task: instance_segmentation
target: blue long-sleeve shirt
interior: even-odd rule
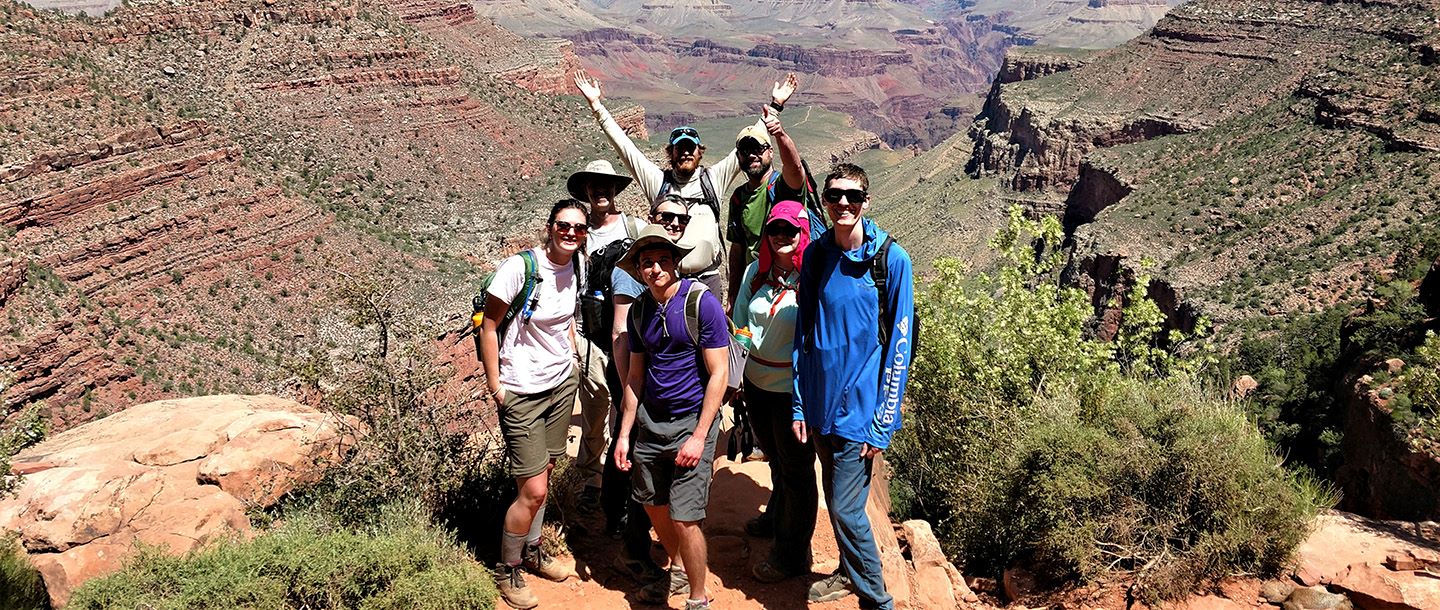
[[[806,249],[798,287],[798,311],[793,361],[795,369],[793,419],[806,422],[812,433],[835,435],[883,449],[888,448],[892,434],[902,426],[900,408],[908,378],[913,342],[914,315],[912,261],[900,244],[892,242],[887,259],[887,295],[878,295],[869,268],[887,234],[868,219],[862,219],[864,239],[860,249],[843,252],[835,242],[832,228]],[[879,298],[886,298],[891,316],[887,344],[880,344]]]

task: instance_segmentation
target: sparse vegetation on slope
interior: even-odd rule
[[[1118,571],[1133,577],[1133,594],[1150,601],[1180,597],[1205,580],[1239,572],[1278,573],[1304,536],[1306,525],[1320,507],[1330,502],[1323,489],[1287,473],[1240,405],[1221,397],[1198,380],[1195,369],[1209,361],[1208,351],[1178,333],[1162,333],[1160,310],[1140,295],[1131,295],[1120,336],[1112,344],[1084,337],[1091,309],[1084,292],[1055,285],[1060,227],[1055,218],[1030,223],[1014,209],[1009,226],[993,241],[1002,261],[996,274],[966,278],[953,260],[937,261],[937,277],[918,306],[924,336],[914,365],[907,420],[894,452],[901,499],[930,520],[971,571],[996,573],[1019,562],[1054,578],[1092,578]]]

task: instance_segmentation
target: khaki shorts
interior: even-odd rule
[[[499,422],[505,442],[506,455],[510,474],[517,479],[539,475],[551,461],[565,455],[569,421],[575,405],[579,380],[579,370],[572,370],[571,374],[557,387],[534,394],[520,395],[505,389],[503,393],[504,404],[499,410]]]

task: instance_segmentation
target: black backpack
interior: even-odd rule
[[[626,236],[610,243],[590,255],[587,262],[583,295],[581,301],[581,335],[593,344],[600,347],[607,354],[611,352],[611,341],[614,325],[614,306],[612,274],[617,262],[623,257],[633,243],[637,234],[629,217],[622,215]]]
[[[893,313],[889,309],[887,296],[888,288],[888,255],[890,248],[894,242],[893,238],[887,235],[876,254],[871,260],[869,272],[877,290],[879,313],[879,330],[878,334],[880,345],[888,346],[890,329],[894,326]],[[912,349],[912,354],[917,341],[919,330],[919,320],[917,316],[911,318],[909,332]]]

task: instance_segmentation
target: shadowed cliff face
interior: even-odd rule
[[[148,399],[221,391],[278,390],[292,374],[288,364],[310,353],[341,353],[376,336],[372,329],[354,329],[332,295],[338,286],[366,282],[393,287],[393,305],[429,325],[466,312],[477,276],[499,256],[532,243],[537,209],[559,194],[559,176],[600,144],[577,136],[578,107],[537,91],[557,91],[574,60],[565,44],[529,42],[476,17],[467,2],[380,3],[225,0],[187,4],[158,3],[124,7],[97,21],[63,17],[3,0],[0,5],[0,223],[7,237],[0,245],[0,364],[4,400],[14,408],[45,400],[61,428]],[[475,382],[473,362],[457,362],[457,378]]]
[[[1357,3],[1299,0],[1263,5],[1232,0],[1197,0],[1174,10],[1148,34],[1118,48],[1082,58],[1018,57],[1006,64],[970,134],[974,148],[968,169],[974,175],[994,175],[1011,189],[1038,203],[1063,201],[1064,218],[1075,245],[1076,269],[1090,275],[1090,285],[1105,286],[1123,282],[1123,276],[1096,277],[1102,270],[1126,270],[1143,257],[1156,262],[1156,278],[1181,308],[1188,302],[1217,322],[1315,309],[1359,297],[1368,277],[1382,268],[1408,230],[1434,221],[1437,212],[1435,172],[1440,143],[1433,16],[1440,3],[1428,0]]]

